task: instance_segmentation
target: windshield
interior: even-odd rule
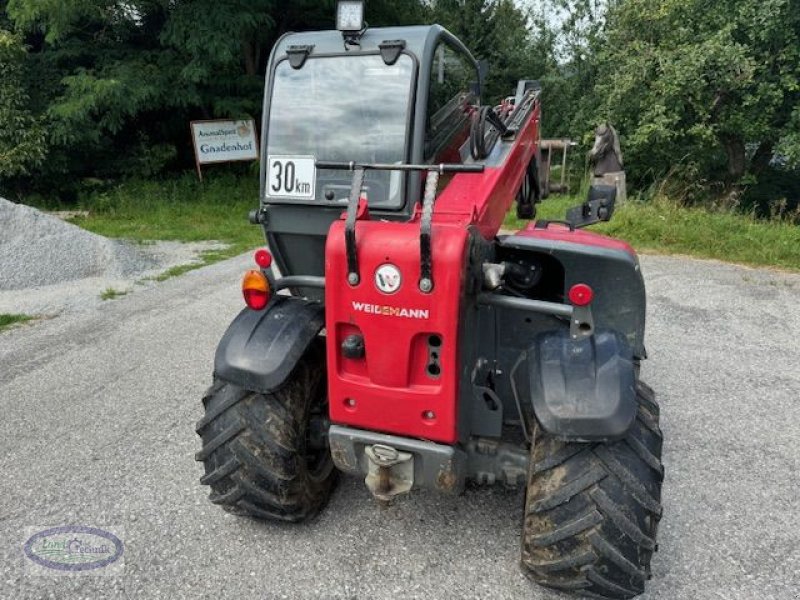
[[[266,156],[312,156],[319,160],[391,163],[401,163],[406,161],[406,141],[414,61],[407,55],[401,55],[394,65],[387,66],[379,55],[351,55],[345,56],[309,58],[301,69],[293,69],[286,59],[276,66],[271,98]],[[384,171],[367,171],[365,187],[370,207],[398,208],[403,205],[403,173]],[[340,204],[347,202],[352,174],[346,171],[318,170],[313,193],[315,203]],[[302,198],[281,198],[280,201],[310,201]]]

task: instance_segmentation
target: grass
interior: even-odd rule
[[[237,177],[226,175],[210,178],[201,184],[194,176],[187,175],[181,178],[164,181],[131,181],[123,183],[111,190],[93,194],[82,199],[78,208],[89,212],[88,217],[76,217],[70,221],[92,232],[108,237],[128,239],[141,243],[147,243],[154,240],[170,240],[188,242],[215,240],[227,244],[226,248],[202,253],[198,262],[174,267],[155,278],[161,281],[214,262],[235,256],[264,243],[262,229],[247,222],[248,212],[258,206],[258,177]]]
[[[20,314],[6,314],[2,313],[4,314],[0,314],[0,332],[11,327],[17,325],[30,321],[34,319],[34,317],[28,315]]]
[[[758,220],[747,215],[725,212],[713,212],[700,208],[687,208],[662,197],[645,203],[630,196],[628,202],[617,209],[610,222],[594,225],[589,229],[626,240],[639,251],[645,253],[681,254],[756,266],[768,266],[800,271],[800,227],[787,222]],[[582,198],[573,196],[552,196],[539,205],[537,217],[547,219],[563,219],[567,209],[582,202]],[[503,225],[509,229],[520,229],[527,223],[516,219],[512,210]]]
[[[174,267],[155,278],[160,281],[241,253],[263,244],[262,228],[248,224],[247,213],[258,205],[258,183],[256,177],[215,176],[200,184],[191,174],[181,178],[164,181],[138,181],[126,182],[113,189],[84,198],[77,208],[89,211],[89,217],[76,217],[73,222],[89,230],[108,237],[131,239],[144,244],[152,240],[200,241],[215,240],[228,244],[228,248],[202,253],[196,263]],[[771,266],[800,271],[800,227],[781,221],[763,221],[741,214],[683,207],[664,198],[658,198],[646,203],[629,196],[628,203],[618,209],[610,222],[596,225],[590,229],[626,240],[641,252],[680,254],[758,266]],[[561,219],[569,207],[580,204],[582,195],[564,196],[554,195],[539,205],[539,218]],[[512,212],[504,223],[509,230],[524,227],[526,223],[517,220]]]
[[[172,267],[163,272],[153,277],[145,278],[147,280],[162,282],[174,277],[176,277],[188,272],[214,263],[239,254],[240,252],[232,253],[230,246],[228,248],[209,250],[201,252],[197,261]],[[263,244],[263,239],[259,237],[259,242]],[[243,252],[250,248],[244,248]]]
[[[125,295],[129,292],[126,291],[117,290],[111,287],[108,287],[100,294],[100,298],[105,301],[106,300],[112,300]]]

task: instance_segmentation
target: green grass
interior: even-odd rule
[[[215,240],[228,244],[228,248],[201,253],[199,262],[174,267],[155,278],[160,281],[241,253],[263,244],[262,228],[248,224],[247,213],[258,205],[258,183],[256,177],[215,176],[200,184],[192,174],[181,178],[164,181],[130,181],[110,190],[84,198],[77,208],[89,211],[89,217],[73,219],[73,223],[107,237],[131,239],[144,244],[152,240],[200,241]],[[800,270],[800,227],[785,222],[757,220],[749,216],[727,212],[710,212],[701,208],[687,208],[662,198],[645,203],[631,197],[626,205],[619,208],[610,222],[596,225],[590,229],[626,240],[641,252],[682,254],[752,265]],[[539,218],[562,219],[568,208],[581,202],[582,195],[564,196],[554,195],[539,205]],[[508,229],[516,229],[526,225],[513,217],[513,210],[504,224]]]
[[[93,194],[81,200],[78,209],[89,211],[89,216],[74,218],[72,222],[88,230],[107,237],[127,239],[143,243],[154,240],[170,240],[186,242],[215,240],[227,244],[227,248],[203,253],[200,263],[176,267],[169,271],[179,274],[206,264],[234,256],[264,243],[261,227],[250,225],[247,219],[249,211],[258,207],[258,177],[217,176],[200,183],[194,176],[187,175],[181,178],[164,181],[128,181],[111,190]]]
[[[125,295],[129,292],[126,291],[117,290],[111,287],[107,287],[100,295],[101,300],[112,300]]]
[[[687,208],[663,198],[657,198],[647,203],[629,197],[628,203],[616,210],[610,222],[593,226],[589,229],[626,240],[638,251],[646,253],[681,254],[757,266],[769,266],[800,271],[800,227],[787,222],[758,220],[746,215],[727,212],[713,212],[700,208]],[[581,196],[552,196],[539,205],[537,217],[547,219],[563,219],[567,209],[582,202]],[[504,226],[509,229],[519,229],[527,224],[516,219],[513,210],[506,219]]]
[[[15,325],[21,324],[29,321],[33,320],[34,317],[28,315],[20,314],[0,314],[0,332]]]

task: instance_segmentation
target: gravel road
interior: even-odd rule
[[[240,256],[97,307],[94,311],[68,314],[0,334],[0,598],[171,598],[194,597],[331,598],[495,598],[556,599],[562,596],[534,587],[517,568],[522,494],[481,488],[454,499],[418,492],[385,510],[376,506],[361,482],[345,477],[326,512],[313,523],[297,526],[265,524],[228,515],[207,501],[205,488],[197,484],[203,468],[192,457],[200,445],[192,428],[202,412],[198,400],[209,382],[214,346],[240,306],[238,279],[250,259]],[[642,262],[649,289],[649,353],[643,376],[659,393],[665,437],[664,514],[652,580],[644,599],[800,599],[800,340],[800,276],[679,258],[644,256]],[[44,577],[27,574],[22,550],[26,527],[80,524],[116,529],[126,544],[123,576]]]

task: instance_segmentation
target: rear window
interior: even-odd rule
[[[266,152],[267,156],[312,156],[319,160],[391,163],[402,163],[407,161],[406,143],[414,66],[412,58],[402,54],[394,65],[387,66],[379,55],[351,55],[339,57],[310,57],[301,69],[293,69],[286,59],[276,66],[271,99]],[[370,206],[399,209],[403,204],[404,174],[397,172],[368,171],[365,184]],[[309,202],[325,204],[346,204],[352,175],[349,171],[317,170],[313,200],[284,198],[280,202]]]

